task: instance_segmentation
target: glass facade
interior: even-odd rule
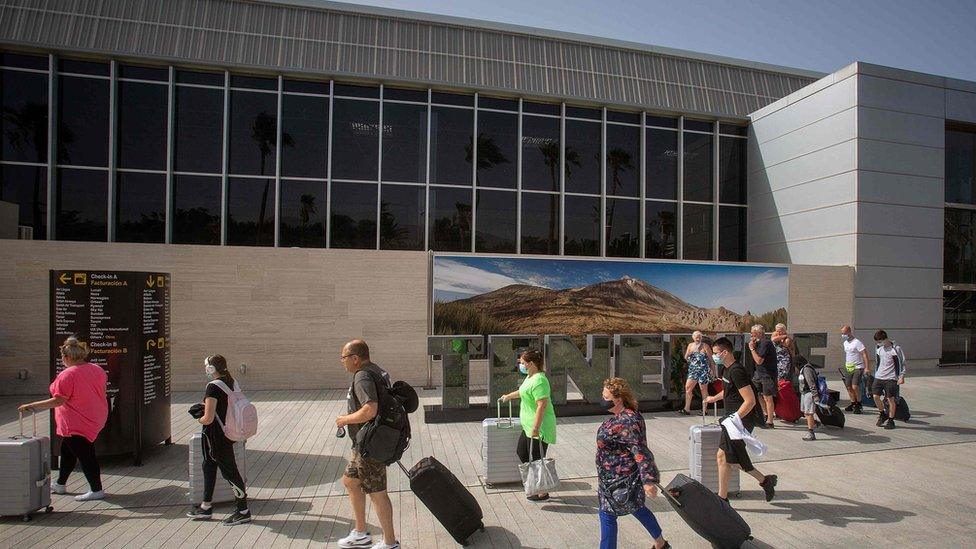
[[[19,225],[32,228],[33,238],[187,244],[382,249],[646,258],[745,260],[745,138],[741,126],[710,121],[443,91],[274,77],[19,54],[0,57],[0,199],[19,204]],[[947,164],[947,190],[974,185],[965,165]],[[947,149],[966,149],[968,134],[947,139]],[[958,201],[972,201],[972,191],[956,190]]]
[[[943,317],[943,348],[942,363],[976,363],[976,126],[949,125],[946,130],[945,145],[945,195]]]

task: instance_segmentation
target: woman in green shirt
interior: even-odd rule
[[[531,457],[538,459],[545,456],[548,446],[556,442],[556,419],[551,401],[551,393],[549,381],[543,371],[543,356],[538,350],[528,349],[519,356],[519,372],[527,376],[517,391],[503,395],[500,399],[503,403],[520,397],[520,421],[522,428],[518,441],[517,454],[523,464],[530,461],[530,444],[531,446]],[[527,497],[532,501],[543,501],[549,499],[549,493]]]

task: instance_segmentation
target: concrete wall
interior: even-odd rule
[[[976,123],[976,83],[961,81],[856,62],[752,114],[749,186],[750,203],[748,256],[750,260],[855,266],[853,316],[855,329],[864,340],[881,328],[905,347],[914,368],[936,365],[941,355],[944,208],[944,140],[946,119]]]
[[[98,269],[164,271],[172,274],[172,381],[174,390],[198,390],[204,382],[202,360],[207,354],[222,353],[234,368],[247,363],[246,374],[240,376],[244,387],[258,389],[344,387],[349,380],[338,359],[343,342],[363,336],[371,346],[373,359],[396,377],[420,385],[426,380],[427,254],[423,252],[363,251],[37,241],[0,241],[0,384],[0,394],[33,394],[45,392],[48,384],[49,292],[49,269]],[[25,368],[31,376],[25,381],[17,380],[17,372]]]

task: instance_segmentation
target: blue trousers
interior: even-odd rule
[[[601,538],[600,549],[616,549],[617,545],[617,534],[618,530],[617,521],[618,516],[608,514],[601,510],[599,514],[601,527]],[[642,507],[633,514],[651,535],[654,540],[661,536],[662,530],[652,512],[646,507]]]

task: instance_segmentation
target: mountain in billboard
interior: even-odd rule
[[[697,307],[668,292],[639,279],[625,276],[620,279],[574,288],[556,290],[524,284],[513,284],[491,292],[452,302],[435,304],[435,332],[441,334],[480,333],[518,333],[559,334],[681,332],[695,329],[718,332],[739,330],[754,319],[751,313],[739,314],[723,307],[711,308]]]

